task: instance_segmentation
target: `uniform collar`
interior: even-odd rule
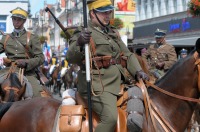
[[[89,21],[89,23],[93,28],[102,33],[108,34],[109,32],[109,27],[106,27],[103,29],[100,27],[92,23],[92,21]]]
[[[23,29],[19,30],[15,29],[14,30],[12,33],[13,36],[18,38],[22,36],[26,31],[24,27]]]

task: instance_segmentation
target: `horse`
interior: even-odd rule
[[[51,73],[51,78],[52,78],[48,85],[48,86],[51,92],[51,88],[53,85],[53,92],[56,93],[58,92],[58,85],[57,81],[59,72],[61,68],[60,64],[57,68],[56,66],[55,68],[52,74]]]
[[[26,77],[24,77],[24,69],[19,69],[19,70],[18,74],[15,70],[16,70],[16,65],[12,65],[9,69],[7,68],[4,69],[4,74],[0,74],[2,75],[0,79],[1,80],[0,93],[1,101],[6,102],[12,102],[19,101],[25,99],[31,99],[33,94],[32,87],[31,87],[29,82],[28,82]],[[42,86],[43,91],[40,91],[42,97],[52,97],[51,93],[50,92],[46,87],[47,86]]]
[[[63,77],[62,80],[63,78],[64,86],[65,90],[69,88],[72,88],[77,86],[77,73],[79,69],[79,66],[77,65],[71,65],[67,72],[66,73]]]
[[[65,90],[70,88],[77,87],[77,82],[78,84],[77,79],[78,81],[77,77],[77,73],[79,69],[79,66],[77,65],[71,65],[67,71],[66,71],[65,75],[61,78],[64,85],[64,88]],[[57,82],[58,86],[57,84],[58,87],[60,97],[61,96],[61,92],[59,91],[61,91],[61,87],[62,85],[61,81]]]
[[[184,131],[187,127],[191,118],[193,112],[197,103],[175,98],[165,94],[159,91],[164,90],[174,94],[179,95],[190,98],[190,100],[198,100],[200,87],[199,81],[200,77],[199,78],[200,48],[200,38],[196,44],[196,50],[192,51],[187,57],[178,61],[161,79],[156,82],[154,86],[151,86],[147,89],[149,98],[153,109],[157,111],[162,118],[160,120],[155,116],[156,118],[153,117],[154,121],[150,121],[150,116],[146,119],[144,115],[143,131],[149,131],[147,132],[156,131],[164,131],[164,129],[172,128],[174,132],[175,131]],[[6,113],[2,116],[0,124],[0,131],[8,132],[9,131],[34,131],[41,132],[52,131],[57,111],[62,103],[56,99],[50,98],[35,98],[28,101],[27,100],[23,101],[14,102],[10,107]],[[122,120],[117,124],[125,125],[126,121]],[[168,128],[158,123],[164,124],[168,124]],[[160,88],[160,90],[155,89],[155,86]],[[20,119],[20,123],[18,120],[16,123],[16,119]],[[126,127],[123,131],[127,131]],[[121,107],[118,108],[120,111]]]
[[[19,79],[18,75],[14,72],[10,72],[12,73],[9,73],[5,79],[1,84],[0,94],[1,98],[1,101],[6,102],[13,102],[21,100],[25,92],[26,88],[26,87],[25,83],[22,84]]]

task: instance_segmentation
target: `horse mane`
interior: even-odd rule
[[[11,87],[14,87],[21,88],[22,86],[16,73],[11,73],[10,75],[10,79],[9,77],[11,83]]]
[[[9,103],[1,103],[0,106],[0,120],[4,115],[9,109],[12,105],[14,103],[11,102],[7,102]]]

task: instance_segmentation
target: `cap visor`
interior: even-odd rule
[[[95,9],[96,11],[101,12],[105,12],[109,11],[114,10],[115,7],[111,5],[103,7],[102,7]]]

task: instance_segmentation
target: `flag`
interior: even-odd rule
[[[51,58],[51,49],[49,45],[47,44],[45,45],[44,45],[43,49],[43,53],[45,57],[45,61],[46,60],[49,62]]]

